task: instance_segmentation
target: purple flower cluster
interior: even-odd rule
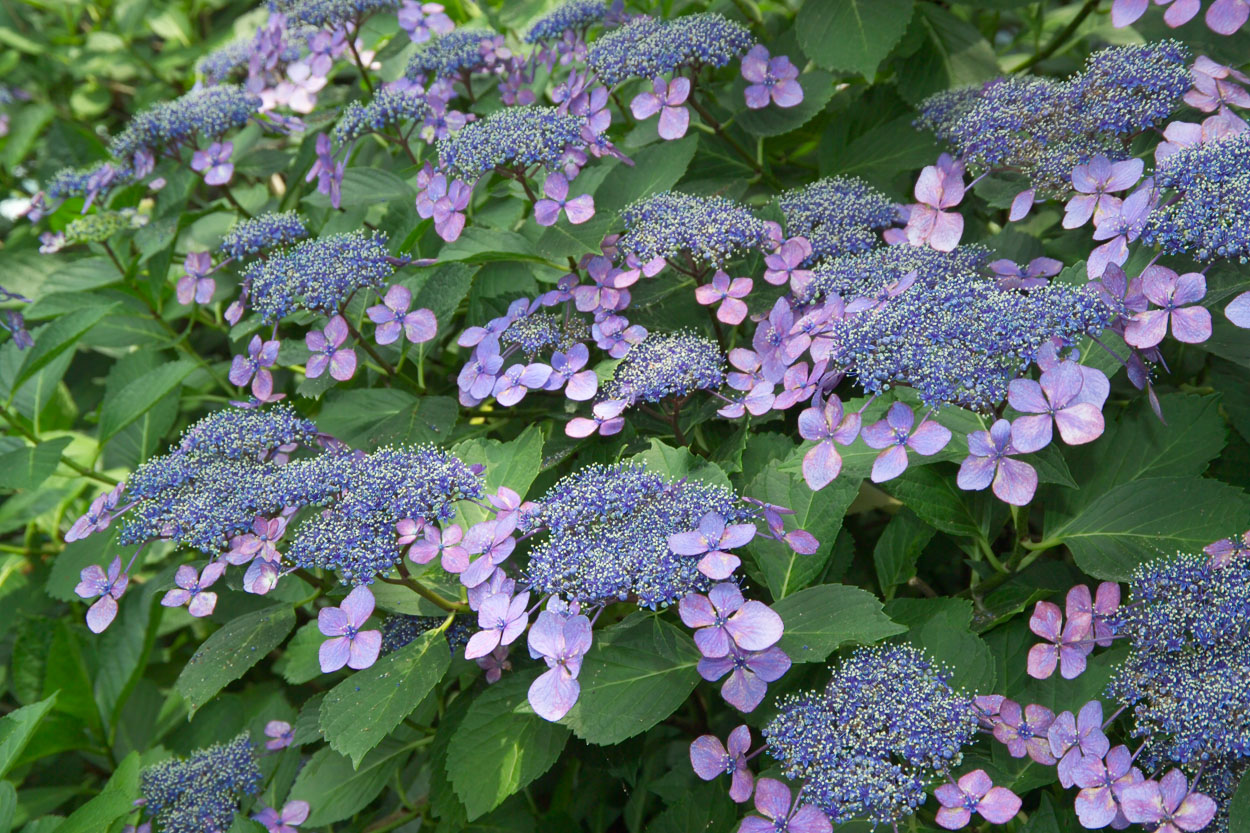
[[[1206,24],[1211,30],[1223,35],[1233,35],[1250,19],[1250,4],[1244,0],[1215,0],[1207,7],[1204,19]],[[1202,0],[1154,0],[1155,4],[1168,7],[1164,14],[1164,20],[1168,26],[1175,28],[1183,25],[1193,19],[1202,9]],[[1112,0],[1111,17],[1114,27],[1124,27],[1130,25],[1140,18],[1148,9],[1148,0]]]

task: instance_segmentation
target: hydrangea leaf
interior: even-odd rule
[[[99,442],[103,444],[148,412],[168,394],[175,390],[190,373],[196,369],[196,364],[188,359],[161,364],[152,371],[130,382],[111,396],[107,396],[101,405],[99,431]]]
[[[799,11],[795,22],[800,44],[807,55],[827,69],[854,71],[871,79],[878,66],[903,36],[913,12],[914,0],[808,0]]]
[[[415,737],[389,737],[365,756],[358,767],[354,767],[351,760],[328,747],[324,747],[315,752],[300,773],[291,789],[288,800],[302,800],[310,803],[311,811],[305,826],[311,828],[334,823],[349,818],[369,804],[395,775],[413,751]]]
[[[441,631],[429,631],[404,647],[386,654],[370,667],[350,675],[327,694],[320,708],[320,728],[331,747],[350,758],[355,766],[359,766],[363,757],[380,742],[412,711],[440,680],[450,663],[450,652]]]
[[[872,644],[907,630],[906,626],[894,622],[883,611],[881,602],[872,594],[860,588],[839,584],[825,584],[803,590],[776,602],[772,607],[784,621],[785,631],[779,645],[795,663],[822,662],[841,646],[847,644]]]
[[[916,574],[916,563],[921,553],[936,532],[933,528],[919,519],[913,512],[905,508],[890,519],[874,548],[874,562],[879,584],[886,599],[892,598],[896,586],[905,583]]]
[[[34,489],[41,485],[56,469],[63,451],[72,441],[72,437],[61,437],[0,455],[0,488],[11,489]]]
[[[615,744],[649,729],[681,706],[700,680],[695,669],[700,656],[689,636],[655,615],[639,613],[597,634],[580,672],[581,693],[578,702],[564,721],[580,739],[602,745]]]
[[[55,705],[57,694],[53,693],[49,698],[16,709],[0,719],[0,776],[6,774],[16,762],[38,727],[42,719]]]
[[[175,687],[187,701],[189,710],[192,715],[208,702],[224,687],[241,676],[281,643],[294,626],[295,618],[292,608],[286,604],[278,604],[240,616],[213,633],[199,648],[178,677]]]
[[[757,137],[769,137],[783,135],[801,127],[823,112],[834,92],[833,78],[827,73],[816,69],[797,78],[804,91],[804,100],[794,107],[780,108],[771,106],[758,110],[746,110],[739,115],[738,122],[747,133]]]
[[[535,671],[510,676],[478,695],[451,740],[448,748],[447,773],[455,791],[465,806],[469,820],[474,820],[498,806],[506,798],[519,790],[547,771],[556,762],[571,733],[566,726],[546,721],[533,712],[526,699],[526,691],[536,676]]]
[[[1095,494],[1084,488],[1079,493],[1088,500],[1067,518],[1050,512],[1045,523],[1045,539],[1068,546],[1083,571],[1096,578],[1115,581],[1127,580],[1137,565],[1161,553],[1198,551],[1211,542],[1244,528],[1250,513],[1250,498],[1240,489],[1209,478],[1180,478],[1161,477],[1134,480]]]
[[[334,390],[326,395],[325,403],[317,419],[319,428],[356,447],[370,448],[393,443],[441,443],[449,436],[456,420],[457,404],[449,397],[418,397],[396,388],[360,388],[349,390]]]

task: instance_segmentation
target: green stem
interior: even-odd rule
[[[62,454],[59,462],[82,476],[90,478],[110,486],[115,486],[120,482],[113,478],[85,467]],[[26,438],[37,445],[40,441],[39,437],[32,431],[28,429],[4,406],[0,404],[0,417]]]
[[[1097,8],[1099,0],[1086,0],[1086,2],[1069,24],[1061,31],[1044,47],[1023,64],[1015,70],[1019,72],[1027,70],[1054,54],[1077,30],[1087,17]]]

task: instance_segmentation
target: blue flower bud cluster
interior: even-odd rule
[[[438,78],[455,78],[465,71],[472,72],[485,67],[486,56],[481,47],[482,41],[495,37],[497,33],[486,28],[459,28],[453,31],[417,45],[417,49],[408,62],[405,74],[408,79],[416,81],[428,75]]]
[[[403,122],[424,120],[431,112],[424,95],[414,90],[395,87],[382,87],[367,105],[352,101],[343,109],[333,133],[334,142],[341,147],[370,132],[378,131]]]
[[[247,734],[241,734],[230,742],[217,744],[195,751],[189,758],[168,760],[146,768],[141,774],[140,789],[145,803],[144,812],[155,820],[161,833],[219,833],[231,828],[241,796],[256,794],[263,778]]]
[[[769,754],[781,763],[786,778],[804,781],[803,798],[823,810],[836,825],[857,818],[890,825],[911,814],[924,802],[926,787],[937,777],[960,765],[964,747],[972,742],[979,724],[971,696],[949,685],[950,670],[909,645],[889,645],[858,649],[836,669],[824,692],[793,693],[778,701],[779,714],[763,729]]]
[[[781,194],[778,203],[785,217],[785,229],[788,237],[801,236],[808,240],[813,250],[810,260],[815,261],[823,258],[866,251],[881,242],[880,231],[894,224],[896,217],[895,207],[886,196],[857,177],[828,177]]]
[[[444,620],[442,616],[418,616],[402,614],[392,614],[383,619],[381,653],[385,654],[406,646],[425,633],[441,626]],[[469,617],[457,616],[445,632],[446,639],[453,655],[465,646],[475,630]]]
[[[717,13],[708,12],[687,15],[664,21],[646,19],[628,24],[599,38],[588,51],[587,61],[604,84],[615,85],[631,77],[649,79],[663,75],[667,76],[682,68],[723,67],[748,50],[756,42],[749,30]]]
[[[244,283],[249,287],[252,306],[266,322],[276,321],[297,309],[317,311],[330,315],[337,313],[356,290],[384,285],[394,272],[387,246],[387,236],[382,232],[357,230],[303,241],[289,249],[274,253],[268,259],[251,263],[243,272]]]
[[[114,160],[97,163],[91,166],[75,168],[64,168],[55,173],[47,184],[46,191],[49,196],[55,199],[63,199],[75,196],[82,196],[99,189],[98,183],[106,181],[111,184],[124,184],[133,178],[132,166],[119,164]]]
[[[229,257],[240,259],[253,256],[271,248],[290,245],[308,236],[308,232],[303,221],[295,211],[265,213],[237,222],[224,236],[218,250]]]
[[[1110,622],[1117,634],[1128,638],[1131,652],[1112,679],[1107,692],[1133,711],[1134,735],[1146,737],[1149,752],[1171,762],[1195,767],[1206,762],[1234,762],[1250,758],[1250,649],[1250,567],[1240,560],[1215,568],[1204,554],[1180,554],[1141,565],[1130,582],[1130,599]]]
[[[940,93],[922,103],[917,125],[933,131],[972,166],[984,168],[1007,166],[1021,170],[1044,195],[1062,195],[1070,189],[1071,168],[1101,154],[1113,160],[1126,158],[1128,138],[1167,119],[1190,84],[1187,49],[1175,41],[1167,40],[1141,45],[1108,48],[1091,55],[1084,70],[1064,80],[1021,77],[997,79],[977,88]]]
[[[1146,243],[1160,246],[1166,254],[1187,253],[1199,260],[1218,258],[1237,258],[1243,263],[1250,259],[1250,154],[1250,134],[1243,133],[1182,149],[1165,159],[1156,170],[1156,184],[1179,192],[1175,199],[1166,201],[1152,212],[1142,233],[1142,238]]]
[[[153,153],[182,144],[214,139],[233,129],[243,126],[261,107],[261,98],[236,85],[218,85],[193,90],[175,100],[159,103],[135,116],[113,140],[110,147],[112,155],[120,159],[128,158],[136,152],[145,150]]]
[[[674,554],[668,546],[668,537],[695,528],[703,514],[719,512],[728,523],[748,522],[753,514],[729,489],[692,480],[672,481],[639,465],[620,464],[611,466],[591,465],[563,478],[544,495],[537,508],[524,513],[519,527],[525,532],[546,528],[547,536],[532,548],[525,576],[535,591],[587,604],[632,599],[640,606],[654,609],[669,605],[692,591],[705,591],[711,583],[697,568],[698,559]]]
[[[219,84],[226,80],[235,70],[246,66],[252,53],[252,43],[250,39],[235,41],[211,52],[198,63],[198,70],[209,84]]]
[[[570,145],[582,146],[581,129],[584,119],[553,107],[531,105],[513,107],[497,111],[484,119],[470,123],[457,134],[439,141],[438,150],[442,165],[455,175],[470,181],[499,167],[526,168],[537,163],[553,170],[560,164],[565,151]]]
[[[544,311],[538,311],[515,320],[500,334],[500,342],[506,345],[517,345],[528,358],[546,350],[567,352],[573,344],[586,341],[591,335],[584,319],[573,315],[564,316]]]
[[[603,398],[624,400],[632,405],[641,402],[655,403],[671,396],[683,396],[695,390],[717,390],[724,384],[724,359],[715,342],[689,331],[669,332],[651,332],[638,344],[632,347],[615,369],[613,378],[602,386]]]
[[[74,218],[66,226],[64,230],[65,239],[67,244],[87,242],[103,242],[117,233],[134,229],[147,223],[148,217],[138,213],[133,209],[124,209],[119,211],[102,211]]]
[[[384,447],[368,455],[342,455],[333,458],[337,499],[319,514],[302,523],[286,555],[297,567],[318,567],[337,571],[344,582],[356,585],[370,583],[377,574],[386,572],[403,558],[394,529],[399,520],[448,521],[455,517],[455,502],[484,497],[482,479],[452,454],[429,445],[408,447]]]
[[[569,30],[583,30],[603,19],[607,11],[607,3],[603,0],[566,0],[553,10],[534,22],[525,35],[525,41],[529,43],[559,39]]]
[[[720,264],[748,250],[762,247],[766,240],[765,224],[744,206],[728,198],[718,196],[702,197],[667,190],[636,201],[621,211],[621,221],[625,230],[617,244],[622,254],[634,256],[638,261],[644,263],[659,257],[674,259],[684,253],[698,263],[707,265]]]
[[[833,363],[854,377],[867,392],[879,393],[901,384],[914,388],[927,406],[957,405],[986,413],[1005,398],[1008,384],[1022,375],[1044,345],[1057,338],[1064,346],[1074,344],[1083,334],[1101,332],[1116,316],[1093,288],[1053,284],[1025,293],[1002,289],[979,269],[990,257],[988,250],[968,245],[947,254],[917,247],[895,246],[843,257],[819,267],[814,285],[819,293],[836,291],[846,299],[862,297],[879,300],[879,306],[832,322]],[[893,288],[914,271],[915,282],[895,296]]]
[[[332,28],[348,23],[358,24],[363,19],[375,13],[398,10],[401,0],[280,0],[274,4],[277,9],[285,14],[293,21],[320,28]]]

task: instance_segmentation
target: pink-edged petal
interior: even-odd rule
[[[549,199],[539,199],[534,206],[534,213],[535,221],[541,226],[554,226],[558,220],[560,209],[561,207],[559,203]]]
[[[966,826],[971,819],[971,812],[963,806],[958,807],[942,807],[936,812],[935,820],[938,825],[947,830],[957,830]]]
[[[339,636],[324,641],[319,649],[319,662],[323,673],[330,673],[340,669],[346,665],[350,657],[350,640],[345,636]]]
[[[645,92],[639,94],[631,101],[630,108],[634,117],[639,120],[646,120],[657,114],[660,110],[662,106],[662,101],[655,93]]]
[[[1091,442],[1099,437],[1105,429],[1104,417],[1098,408],[1091,404],[1081,403],[1060,410],[1055,415],[1055,422],[1062,439],[1067,445],[1077,445]],[[1018,420],[1013,427],[1013,444],[1017,443],[1015,429],[1022,420]]]
[[[540,717],[552,722],[557,721],[564,717],[576,702],[580,693],[580,683],[561,668],[555,667],[540,675],[531,685],[528,691],[528,700],[531,706]]]
[[[1050,444],[1052,437],[1052,417],[1046,414],[1019,417],[1012,423],[1012,444],[1020,453],[1031,453],[1039,450]]]
[[[988,792],[978,803],[977,812],[990,822],[996,824],[1003,824],[1015,817],[1021,806],[1021,799],[1010,790],[1003,787],[993,787]]]
[[[899,476],[905,471],[908,465],[908,459],[905,447],[896,445],[884,451],[875,459],[870,479],[875,483],[884,482]]]
[[[819,443],[805,454],[802,465],[802,470],[805,481],[812,491],[818,491],[837,478],[841,470],[842,460],[832,441],[827,440]]]
[[[1148,6],[1148,0],[1114,0],[1111,10],[1111,19],[1114,27],[1121,28],[1129,25],[1134,22],[1144,14]]]
[[[1019,506],[1029,503],[1036,491],[1038,480],[1036,470],[1029,464],[1020,461],[1005,458],[1000,461],[993,483],[993,493],[1006,503]]]
[[[188,606],[188,612],[192,617],[201,618],[205,617],[211,614],[215,608],[217,600],[217,594],[213,592],[201,592],[194,595]]]
[[[952,434],[948,428],[931,420],[924,422],[911,433],[907,444],[914,451],[924,456],[931,456],[942,450],[950,441]]]
[[[691,743],[689,752],[692,767],[698,777],[706,781],[713,780],[721,775],[725,774],[725,762],[726,750],[719,739],[710,734],[698,737]]]
[[[783,634],[784,626],[780,616],[762,602],[750,600],[725,623],[725,629],[740,648],[751,651],[762,651],[777,643]]]
[[[968,456],[961,464],[957,477],[957,484],[961,490],[978,491],[987,488],[994,479],[997,467],[993,459],[985,456]]]
[[[1130,319],[1125,328],[1124,338],[1129,345],[1142,349],[1154,347],[1161,343],[1166,334],[1169,315],[1165,310],[1150,310],[1145,312],[1137,313]]]
[[[89,608],[86,617],[86,624],[93,633],[102,633],[116,617],[118,610],[118,603],[111,595],[105,594]]]
[[[1199,306],[1192,306],[1174,310],[1171,314],[1172,333],[1175,338],[1183,343],[1196,344],[1204,342],[1212,335],[1212,321],[1210,313],[1207,309]]]
[[[499,645],[501,634],[497,629],[476,632],[469,640],[466,646],[465,659],[474,659],[488,655]]]
[[[1031,647],[1027,656],[1027,674],[1037,679],[1045,679],[1050,677],[1054,672],[1058,664],[1058,649],[1051,643],[1038,643]]]
[[[372,666],[379,656],[382,638],[381,631],[377,630],[360,631],[350,643],[348,665],[352,669],[360,670]]]
[[[959,213],[940,211],[936,215],[932,230],[928,237],[928,243],[935,250],[945,252],[953,251],[958,245],[963,233],[964,225],[964,219]]]
[[[803,88],[797,80],[788,79],[780,81],[774,85],[772,92],[772,99],[777,106],[784,109],[796,106],[802,102],[804,98]]]
[[[697,568],[701,573],[714,580],[728,579],[741,564],[741,558],[726,552],[717,550],[707,553],[698,563]]]
[[[1216,0],[1207,10],[1205,18],[1208,27],[1219,34],[1231,35],[1237,32],[1246,22],[1250,15],[1250,5],[1243,0]]]
[[[593,197],[588,194],[584,194],[567,202],[565,206],[566,215],[570,223],[575,225],[585,223],[593,217],[595,213]]]
[[[658,126],[658,132],[661,137],[667,140],[673,140],[681,138],[686,134],[689,123],[689,111],[683,106],[665,106],[661,113]]]

